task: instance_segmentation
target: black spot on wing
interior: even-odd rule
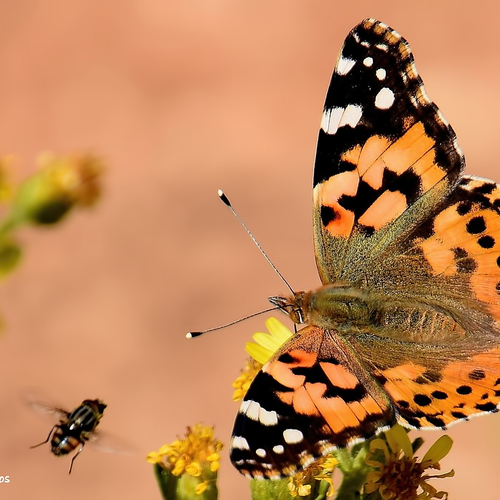
[[[471,218],[466,225],[466,229],[469,234],[478,234],[483,232],[486,228],[486,224],[484,218],[485,217],[479,216]]]
[[[362,216],[385,191],[399,192],[404,195],[408,204],[412,203],[421,195],[421,181],[419,176],[408,170],[399,175],[385,167],[382,182],[380,189],[374,189],[371,185],[360,179],[356,195],[342,195],[337,202],[344,208],[354,213],[356,221]]]
[[[445,422],[442,418],[433,416],[427,416],[427,418],[428,422],[432,424],[434,426],[440,428],[444,428],[446,427],[446,423]]]
[[[356,220],[369,208],[380,195],[382,191],[381,189],[377,190],[364,181],[360,181],[356,195],[343,195],[339,197],[338,202],[343,208],[354,213]]]
[[[475,405],[475,408],[479,410],[479,411],[488,412],[496,412],[498,411],[497,407],[494,403],[490,402],[482,404],[479,403]]]
[[[332,208],[328,206],[323,205],[321,208],[321,217],[322,223],[325,227],[330,223],[338,219],[340,215]]]
[[[460,216],[463,216],[470,212],[472,208],[472,202],[469,200],[464,200],[466,201],[461,201],[457,206],[456,208],[457,212]]]
[[[439,400],[445,400],[448,398],[448,394],[442,391],[438,390],[432,392],[432,397]]]
[[[421,394],[416,394],[413,398],[414,402],[419,406],[426,406],[430,405],[432,401],[427,395]]]
[[[493,248],[495,244],[495,240],[493,237],[489,236],[482,236],[482,237],[478,239],[477,243],[483,248],[488,249]]]
[[[473,187],[473,192],[483,194],[490,194],[494,191],[497,186],[494,182],[489,182],[487,181],[482,183],[474,188]]]
[[[305,386],[316,384],[321,384],[325,386],[325,391],[323,395],[326,398],[340,398],[347,403],[358,401],[361,401],[367,394],[365,387],[359,383],[355,386],[351,388],[343,388],[338,386],[331,382],[319,364],[316,364],[311,367],[298,367],[291,370],[295,375],[300,375],[305,377]]]

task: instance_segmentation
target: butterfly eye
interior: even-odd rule
[[[290,315],[291,319],[297,324],[301,324],[305,322],[303,314],[301,309],[299,308],[294,310],[293,310],[291,314]]]
[[[306,322],[306,317],[303,306],[304,304],[304,292],[296,292],[292,297],[288,298],[279,296],[271,297],[270,296],[268,300],[280,310],[288,316],[296,324],[302,324]]]

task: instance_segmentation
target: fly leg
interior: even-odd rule
[[[31,446],[30,449],[32,449],[47,443],[50,439],[52,433],[57,426],[58,425],[54,425],[52,429],[50,431],[46,440],[36,445]]]
[[[85,444],[85,442],[82,442],[80,447],[78,451],[72,458],[68,472],[68,474],[71,474],[73,466],[73,464],[78,455],[82,452]]]

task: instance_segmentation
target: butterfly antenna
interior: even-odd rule
[[[292,288],[277,268],[263,249],[247,226],[234,209],[229,200],[222,190],[218,189],[218,195],[223,203],[225,204],[236,218],[240,224],[245,230],[256,246],[272,268],[282,281],[287,287],[292,294],[296,294]]]
[[[229,323],[212,328],[197,332],[189,332],[186,334],[186,338],[195,338],[201,336],[202,334],[218,330],[234,325],[251,318],[265,313],[279,309],[278,307],[274,307],[255,313],[254,313]]]

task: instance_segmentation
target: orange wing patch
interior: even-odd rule
[[[477,355],[465,361],[452,362],[440,372],[428,372],[426,367],[418,365],[407,365],[379,372],[385,380],[384,387],[394,401],[399,413],[398,422],[407,427],[420,428],[446,427],[454,423],[480,414],[496,412],[500,401],[500,349],[496,349]]]
[[[410,204],[406,194],[399,190],[390,180],[395,176],[400,176],[409,170],[419,178],[418,194],[422,195],[447,176],[446,169],[435,162],[435,141],[426,134],[422,122],[417,122],[410,126],[401,137],[395,140],[380,136],[371,136],[363,146],[358,145],[344,152],[340,157],[340,161],[353,165],[353,169],[335,175],[315,187],[314,194],[315,205],[330,209],[330,216],[325,218],[327,231],[334,237],[348,237],[357,223],[377,230],[391,222],[401,215]],[[354,211],[342,204],[346,196],[359,196],[360,181],[378,193],[376,198],[366,210],[356,218]]]
[[[331,214],[326,225],[327,230],[332,234],[341,237],[347,237],[351,234],[355,221],[354,213],[340,205],[339,200],[342,196],[349,195],[355,196],[359,185],[359,177],[355,171],[346,171],[333,177],[316,187],[313,192],[314,202],[315,206],[321,206],[323,211],[329,211]]]

